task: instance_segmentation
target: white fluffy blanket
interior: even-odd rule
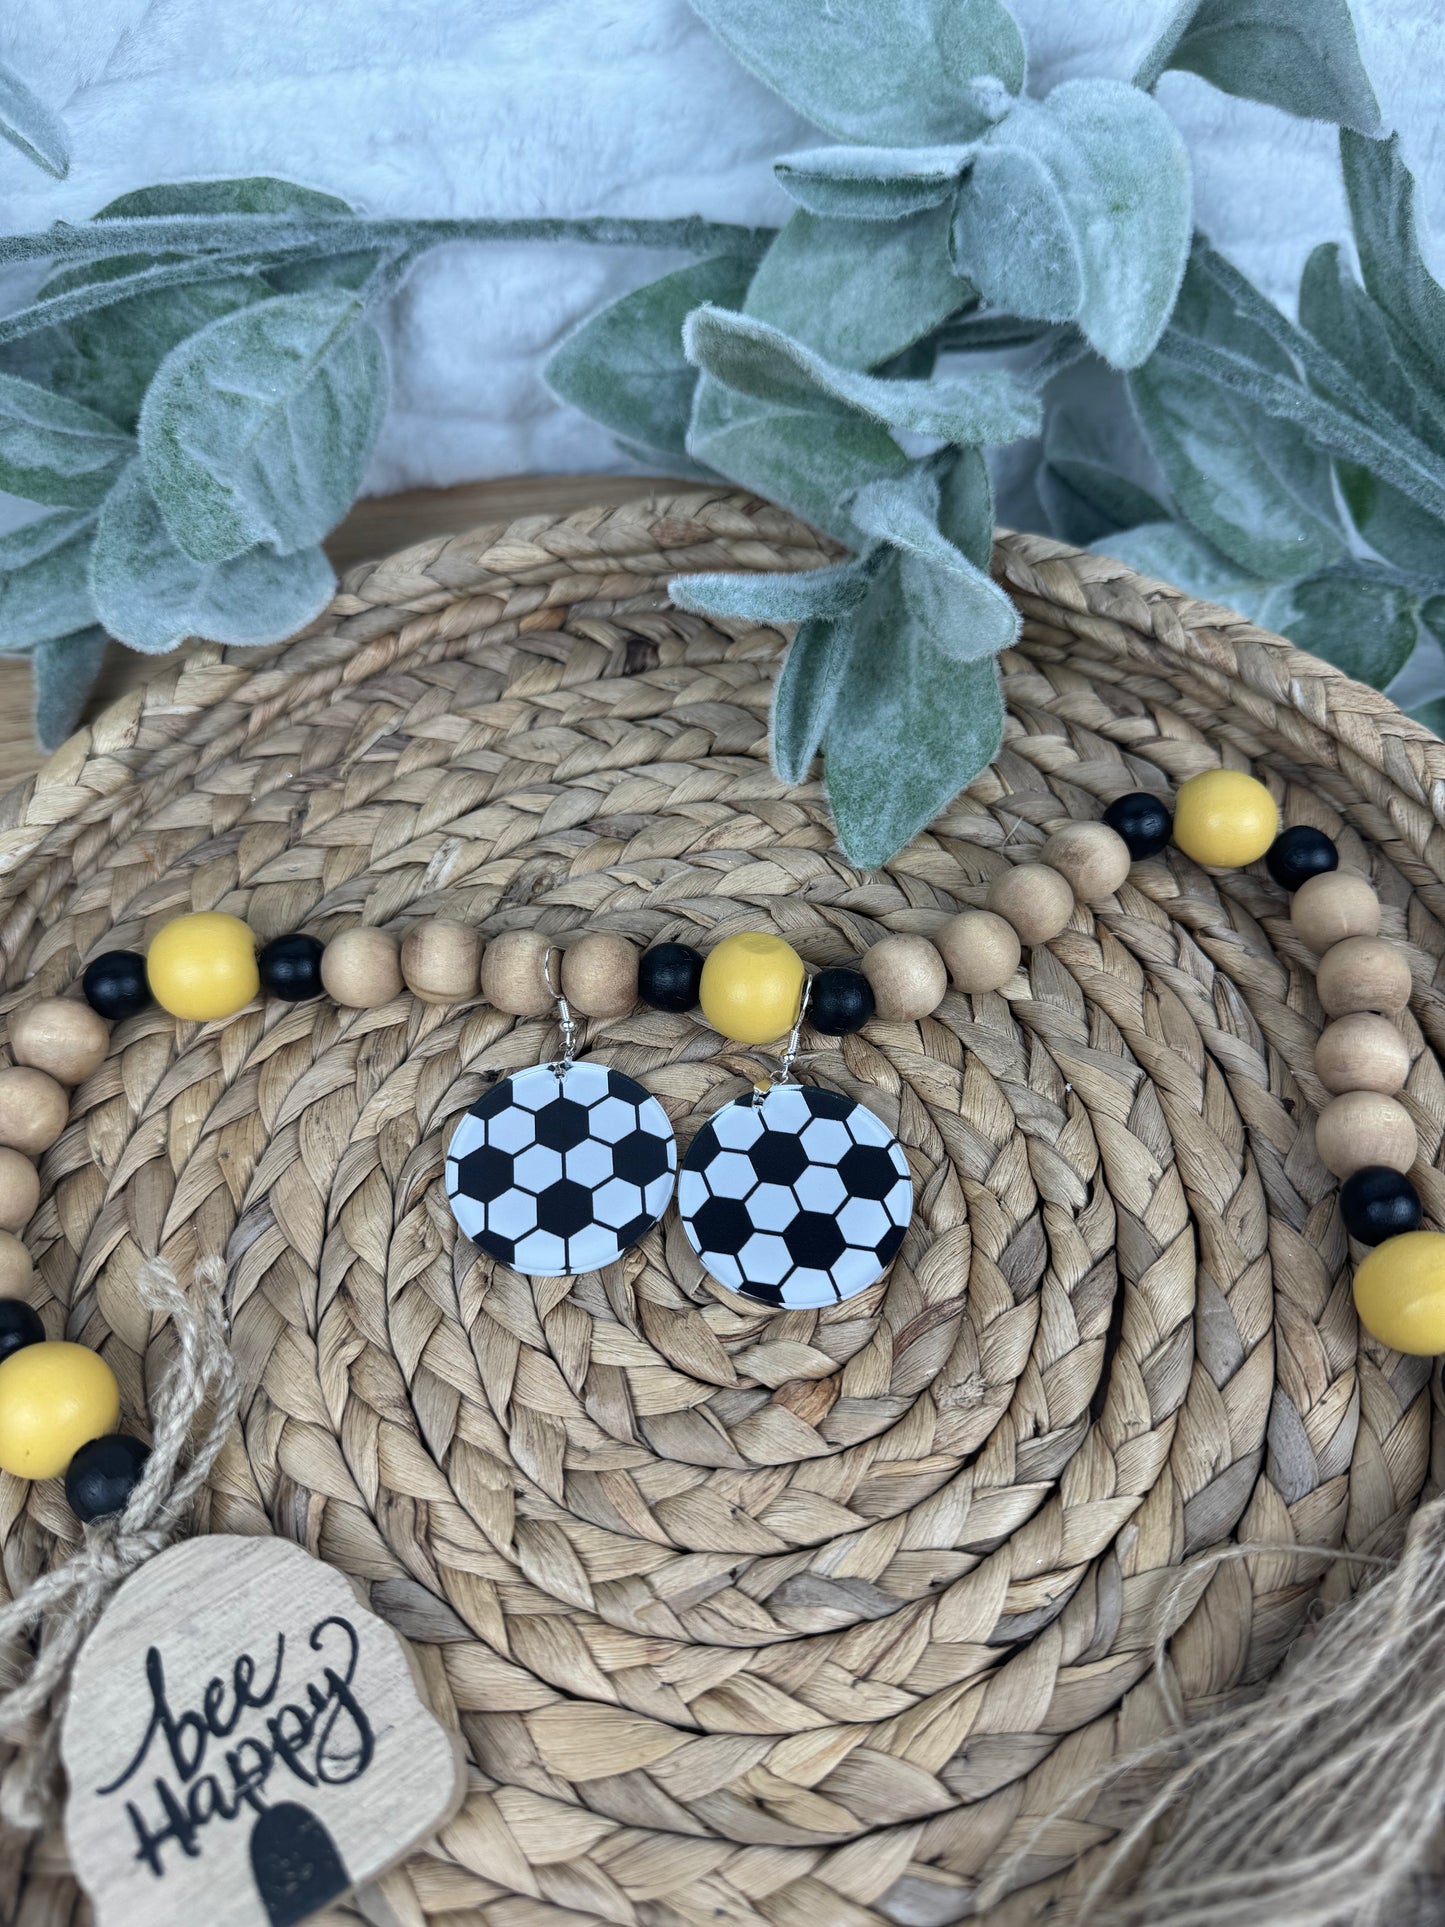
[[[12,230],[85,215],[131,186],[171,179],[271,171],[339,193],[378,214],[700,214],[749,222],[778,220],[787,209],[769,173],[772,156],[818,137],[745,73],[680,0],[11,0],[0,15],[0,53],[66,117],[74,151],[70,180],[58,185],[0,147],[0,196]],[[560,335],[599,302],[674,260],[570,247],[458,245],[427,257],[398,303],[392,326],[394,404],[368,483],[372,492],[515,473],[624,467],[607,435],[551,398],[539,370]],[[1167,75],[1159,91],[1194,151],[1199,225],[1250,274],[1287,304],[1308,246],[1345,231],[1331,130],[1299,124],[1272,110],[1227,100],[1190,75]],[[1363,53],[1388,123],[1402,132],[1427,223],[1445,217],[1445,130],[1438,109],[1445,54],[1445,7],[1440,0],[1355,0]],[[1081,72],[1128,75],[1170,7],[1167,0],[1013,0],[1031,51],[1034,91]]]

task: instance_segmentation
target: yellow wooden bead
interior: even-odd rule
[[[1445,1232],[1419,1230],[1392,1237],[1374,1248],[1356,1270],[1353,1289],[1356,1309],[1362,1324],[1373,1337],[1398,1352],[1429,1357],[1445,1351]]]
[[[151,942],[147,955],[147,978],[156,1001],[174,1017],[202,1021],[231,1017],[259,994],[260,984],[254,935],[241,919],[219,911],[186,914],[165,925]]]
[[[0,1363],[0,1470],[35,1481],[62,1475],[79,1447],[116,1430],[120,1409],[119,1390],[112,1370],[100,1355],[86,1347],[65,1341],[47,1341],[25,1346]]]
[[[1256,779],[1233,769],[1214,769],[1188,779],[1179,789],[1175,806],[1173,841],[1184,853],[1203,866],[1218,868],[1239,868],[1263,856],[1277,837],[1279,825],[1277,804],[1267,788]]]
[[[743,1044],[764,1044],[788,1035],[798,1016],[805,972],[801,957],[786,941],[770,933],[742,932],[724,939],[707,954],[701,977],[700,1002],[705,1021],[724,1037]]]

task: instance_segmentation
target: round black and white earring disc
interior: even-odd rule
[[[844,1301],[875,1283],[895,1257],[911,1218],[914,1186],[897,1138],[871,1110],[832,1090],[780,1083],[760,1098],[750,1092],[718,1112],[696,1135],[683,1160],[678,1183],[678,1210],[685,1232],[712,1278],[743,1296],[776,1308],[820,1308]]]
[[[537,1065],[504,1079],[471,1108],[458,1125],[446,1152],[445,1183],[452,1211],[462,1231],[478,1246],[520,1272],[543,1277],[573,1275],[611,1264],[660,1219],[672,1195],[677,1162],[676,1140],[663,1107],[636,1081],[599,1063],[577,1062],[563,1066]]]

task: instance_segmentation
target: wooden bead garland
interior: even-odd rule
[[[1363,1320],[1383,1341],[1417,1351],[1445,1350],[1445,1234],[1417,1230],[1418,1200],[1407,1175],[1419,1153],[1413,1119],[1398,1097],[1409,1075],[1409,1049],[1391,1017],[1408,1005],[1412,980],[1405,955],[1379,935],[1381,906],[1367,878],[1328,866],[1334,845],[1312,829],[1304,862],[1293,844],[1268,865],[1272,878],[1293,892],[1289,916],[1295,934],[1317,957],[1316,994],[1330,1019],[1316,1044],[1315,1068],[1330,1097],[1315,1122],[1315,1149],[1326,1168],[1351,1187],[1351,1224],[1378,1242],[1356,1276],[1356,1302]],[[0,1468],[51,1477],[115,1423],[107,1367],[81,1348],[46,1341],[23,1303],[34,1273],[18,1233],[38,1205],[40,1183],[32,1161],[65,1129],[68,1086],[97,1072],[109,1037],[104,1017],[89,1006],[51,997],[17,1012],[10,1025],[15,1066],[0,1071],[0,1300],[17,1308],[0,1369]],[[1023,944],[1046,944],[1066,929],[1078,901],[1107,902],[1127,878],[1135,846],[1109,824],[1080,822],[1055,830],[1036,861],[1021,862],[993,879],[985,906],[948,918],[933,935],[887,935],[863,955],[857,970],[830,973],[857,986],[825,1028],[841,1034],[868,1021],[917,1022],[934,1012],[949,989],[980,996],[1006,988],[1019,968]],[[547,1016],[564,997],[577,1017],[606,1019],[626,1015],[638,1002],[640,959],[635,944],[620,934],[587,931],[563,946],[534,930],[502,931],[485,946],[475,928],[443,918],[415,924],[403,940],[370,925],[341,932],[320,952],[320,983],[344,1008],[375,1009],[407,989],[429,1004],[485,1002],[515,1018]],[[791,946],[772,934],[743,932],[722,941],[701,963],[698,985],[703,1014],[737,1043],[771,1043],[795,1024],[804,1001],[805,966]],[[204,1016],[251,984],[255,943],[240,920],[205,912],[165,927],[146,962],[152,990],[181,1015]],[[1186,836],[1200,862],[1252,861],[1272,850],[1269,791],[1236,771],[1181,793]],[[1118,819],[1141,849],[1151,854],[1167,811],[1146,797],[1122,799]],[[90,966],[96,997],[128,1016],[137,1006],[119,957]],[[642,974],[658,985],[658,1009],[678,1011],[677,985],[697,969],[697,954],[673,945],[691,969]],[[103,1457],[123,1500],[130,1465],[138,1477],[145,1447],[123,1440]],[[1406,1304],[1394,1291],[1391,1253],[1399,1248]]]

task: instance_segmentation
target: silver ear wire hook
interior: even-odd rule
[[[769,1091],[777,1085],[792,1082],[792,1071],[798,1052],[801,1033],[810,1004],[812,984],[812,978],[805,976],[801,992],[798,1011],[782,1054],[778,1076],[766,1085],[755,1087],[754,1104],[760,1104]]]
[[[549,947],[543,961],[544,982],[557,1007],[557,1016],[561,1032],[562,1055],[550,1065],[560,1080],[573,1063],[575,1047],[579,1036],[579,1028],[573,1016],[570,1004],[553,980],[552,959],[556,952],[555,947]]]

